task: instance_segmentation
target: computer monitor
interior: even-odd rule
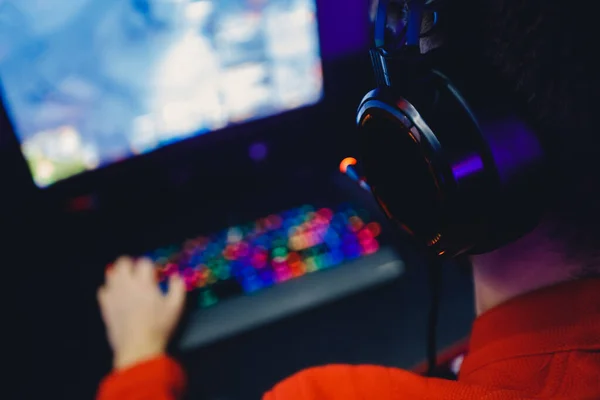
[[[0,3],[0,79],[3,90],[3,101],[34,181],[41,189],[77,175],[196,136],[217,131],[228,126],[266,117],[318,103],[324,94],[315,0],[5,0]]]

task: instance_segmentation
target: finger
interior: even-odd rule
[[[135,265],[134,274],[135,276],[140,279],[147,282],[151,282],[152,284],[156,283],[156,270],[154,264],[151,259],[145,258],[141,258],[143,259],[138,260],[136,267]]]
[[[114,264],[110,272],[107,276],[107,285],[111,285],[115,282],[123,280],[124,278],[131,277],[133,272],[133,267],[134,263],[132,258],[127,256],[119,258]]]
[[[107,293],[107,288],[104,286],[102,286],[98,289],[97,294],[97,299],[99,306],[101,314],[102,320],[106,322],[106,317],[104,308],[106,303]]]
[[[179,315],[183,309],[184,304],[186,296],[186,288],[184,280],[176,273],[169,278],[169,288],[166,296],[166,300],[170,309],[173,314]]]
[[[106,294],[106,288],[105,286],[101,286],[97,291],[97,300],[100,305],[101,305],[105,302],[104,301]]]

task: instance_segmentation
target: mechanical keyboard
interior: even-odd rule
[[[160,286],[166,291],[170,275],[177,274],[182,276],[193,301],[197,302],[195,314],[183,334],[180,345],[184,349],[202,345],[318,305],[366,288],[397,278],[403,271],[403,264],[393,249],[386,245],[381,225],[364,209],[348,204],[330,208],[306,205],[260,218],[250,223],[229,227],[217,233],[195,237],[177,245],[163,247],[145,254],[155,262]]]
[[[378,252],[380,245],[377,239],[381,233],[380,223],[371,220],[365,210],[357,210],[347,204],[334,209],[326,208],[316,209],[312,206],[306,205],[278,214],[274,214],[245,225],[231,227],[211,236],[202,236],[185,241],[183,245],[165,247],[147,254],[157,265],[160,284],[165,290],[170,274],[180,274],[186,283],[188,291],[199,290],[199,305],[204,308],[216,305],[221,300],[243,294],[251,294],[301,276],[341,265],[345,262]]]

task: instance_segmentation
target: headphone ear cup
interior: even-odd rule
[[[543,152],[535,135],[514,113],[503,97],[491,95],[496,92],[483,87],[468,91],[471,105],[446,76],[435,70],[428,70],[414,79],[404,79],[405,84],[400,86],[402,92],[389,90],[374,90],[363,99],[358,114],[359,135],[366,178],[379,202],[390,218],[420,242],[439,254],[454,256],[465,253],[473,254],[490,251],[517,238],[534,227],[540,214],[539,195],[536,191],[544,164]]]
[[[435,152],[430,143],[416,127],[411,119],[398,108],[398,103],[410,104],[392,91],[376,90],[365,97],[358,113],[361,159],[368,182],[378,202],[386,213],[399,227],[426,244],[436,240],[445,214],[444,203],[444,182],[438,174],[439,170],[436,165]],[[437,95],[434,86],[423,86],[418,96],[410,96],[424,107],[434,111]],[[435,142],[437,138],[433,137],[428,138]]]
[[[426,70],[403,88],[401,97],[397,92],[376,90],[366,97],[359,110],[358,118],[363,162],[367,180],[372,188],[376,197],[386,212],[399,226],[413,235],[418,241],[440,253],[447,253],[452,256],[469,251],[476,245],[486,227],[486,218],[491,199],[498,188],[498,180],[486,152],[485,143],[479,133],[477,124],[465,103],[444,77],[430,70]]]

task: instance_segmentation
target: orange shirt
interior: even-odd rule
[[[264,396],[264,400],[316,400],[467,399],[600,399],[600,279],[591,279],[574,281],[536,291],[512,300],[484,314],[475,321],[470,342],[470,353],[464,360],[458,382],[423,377],[399,369],[376,366],[333,365],[305,370],[281,382]],[[167,357],[161,357],[113,374],[106,378],[99,389],[98,400],[175,400],[184,388],[184,373],[176,363]]]

